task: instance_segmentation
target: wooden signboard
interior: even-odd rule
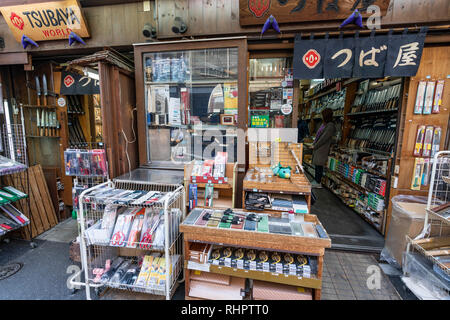
[[[36,3],[24,5],[18,5],[5,7],[1,7],[0,10],[5,20],[12,32],[16,40],[20,42],[23,34],[35,41],[67,39],[72,30],[79,36],[83,38],[90,36],[87,27],[86,22],[81,10],[78,0],[64,0],[54,2]]]
[[[239,0],[239,17],[241,26],[263,24],[267,18],[271,15],[275,17],[278,23],[298,23],[308,21],[344,20],[356,9],[363,13],[363,17],[369,16],[365,11],[369,5],[375,5],[379,6],[382,15],[386,15],[390,0]]]

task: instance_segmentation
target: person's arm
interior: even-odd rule
[[[317,141],[316,141],[313,146],[315,150],[316,149],[325,144],[328,140],[332,138],[334,134],[336,129],[334,125],[332,126],[327,126],[322,133]]]

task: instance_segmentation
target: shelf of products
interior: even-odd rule
[[[185,165],[184,174],[184,183],[186,195],[188,195],[186,205],[191,210],[196,207],[231,208],[235,208],[235,196],[237,168],[237,163],[227,163],[227,154],[224,152],[219,152],[216,156],[214,160],[206,160],[204,161],[196,160]]]
[[[89,287],[107,287],[164,296],[169,300],[177,287],[177,280],[182,270],[182,244],[179,232],[179,225],[185,214],[183,185],[172,191],[157,191],[157,185],[133,183],[128,189],[116,188],[113,182],[109,181],[84,191],[79,198],[80,206],[81,242],[80,247],[84,272],[86,277],[84,284],[86,286],[87,298],[90,299]],[[160,189],[168,189],[164,186],[159,186]]]
[[[191,296],[191,282],[196,281],[190,278],[189,269],[241,278],[247,278],[314,289],[314,299],[320,299],[320,294],[324,249],[331,247],[331,241],[315,215],[297,215],[291,219],[275,217],[268,214],[233,210],[214,210],[197,208],[192,211],[180,226],[180,231],[183,232],[185,244],[186,272],[186,297]]]

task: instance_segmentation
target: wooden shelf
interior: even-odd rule
[[[200,208],[220,209],[234,208],[233,207],[233,202],[232,197],[220,197],[222,198],[214,199],[213,200],[213,205],[212,207],[208,207],[204,205],[204,199],[198,199],[197,202],[197,207]]]
[[[296,286],[297,286],[315,289],[320,289],[322,284],[322,280],[316,277],[312,277],[310,278],[292,275],[281,274],[277,273],[254,270],[249,270],[233,268],[224,266],[210,265],[210,269],[209,272],[213,273],[226,275],[243,278],[248,278],[252,279]],[[193,271],[198,269],[192,268],[186,268]],[[187,262],[185,264],[187,267]]]
[[[367,115],[373,114],[384,113],[393,113],[398,111],[398,109],[383,109],[385,110],[380,110],[366,111],[362,112],[348,113],[347,116]]]
[[[214,189],[232,189],[232,185],[231,184],[227,182],[228,183],[211,183],[214,187]],[[200,183],[192,182],[192,181],[188,183],[191,184],[196,184],[198,188],[205,188],[207,184],[208,183]]]
[[[193,225],[186,225],[182,223],[179,231],[183,233],[185,252],[185,265],[186,271],[190,254],[191,243],[203,243],[218,244],[224,246],[233,246],[241,248],[249,248],[260,250],[270,250],[315,256],[317,257],[317,274],[310,278],[253,270],[245,270],[221,266],[210,265],[209,272],[232,276],[273,282],[296,286],[308,287],[313,289],[313,295],[314,299],[319,300],[321,295],[323,260],[326,248],[331,248],[331,242],[330,238],[316,238],[279,234],[264,232],[242,230]],[[321,226],[320,222],[315,215],[305,214],[304,220]],[[185,272],[185,288],[186,296],[189,296],[190,284],[190,272]],[[208,272],[205,269],[200,271]]]
[[[212,208],[235,208],[235,193],[236,185],[237,167],[237,163],[226,163],[225,177],[227,177],[227,182],[223,183],[217,183],[213,184],[214,190],[219,192],[218,199],[213,199],[213,204]],[[197,183],[191,182],[191,176],[194,164],[193,162],[192,162],[185,165],[184,170],[184,183],[186,195],[186,206],[190,205],[189,204],[189,185],[196,184],[198,189],[199,188],[203,189],[206,188],[207,183]],[[210,208],[204,206],[204,197],[202,198],[197,197],[197,207],[206,208]]]

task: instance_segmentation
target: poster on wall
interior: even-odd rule
[[[35,41],[67,39],[72,31],[82,38],[90,37],[85,18],[84,17],[78,0],[63,0],[59,1],[38,3],[0,7],[1,12],[5,21],[9,27],[17,42],[21,42],[22,35],[26,35]]]
[[[365,38],[354,37],[341,39],[301,39],[300,34],[295,38],[294,51],[294,79],[346,78],[352,77],[377,78],[389,76],[415,76],[419,66],[424,44],[426,28],[421,28],[420,32],[408,34],[408,37],[401,35],[401,41],[396,40],[400,38],[392,34],[386,35],[372,35]]]
[[[269,126],[269,115],[252,115],[251,120],[251,127],[254,128],[268,128]]]

